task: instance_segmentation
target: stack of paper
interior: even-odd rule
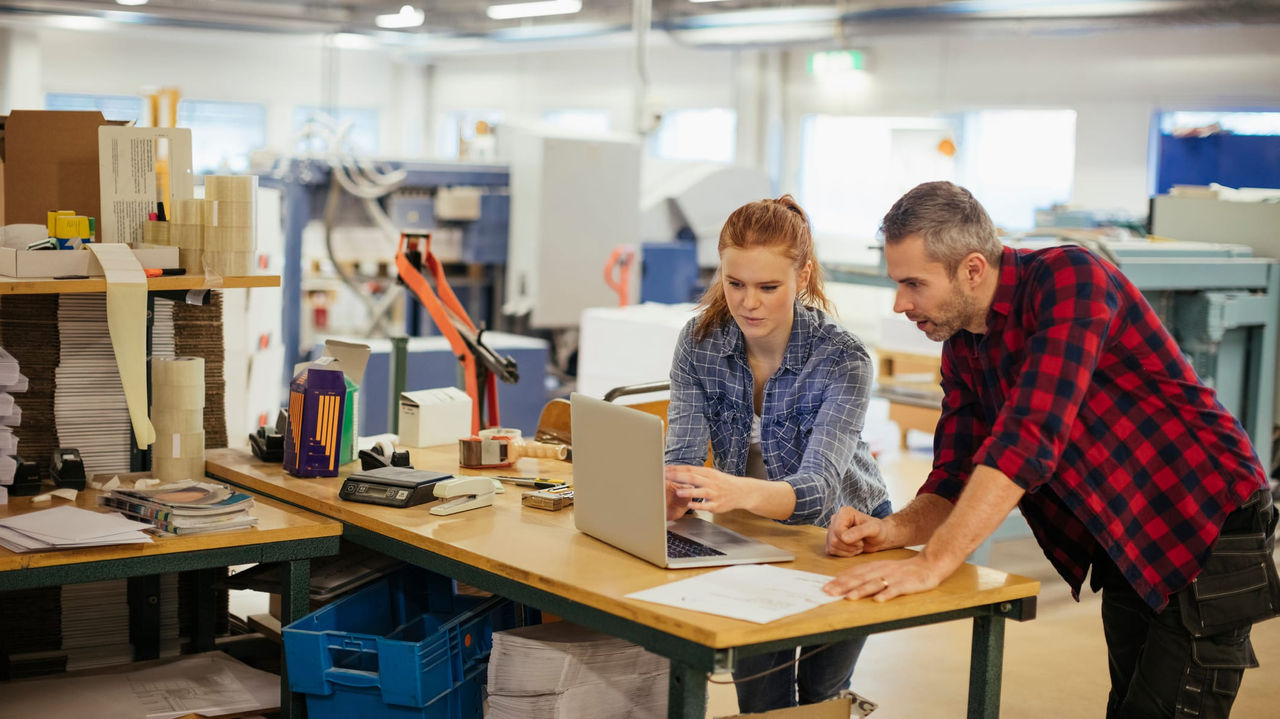
[[[187,534],[245,528],[256,525],[258,519],[247,511],[254,505],[252,496],[220,484],[187,479],[144,489],[117,488],[99,497],[100,504],[121,512],[127,517],[148,523],[165,532],[175,534]]]
[[[153,540],[141,530],[149,529],[149,525],[131,520],[118,514],[96,512],[68,505],[7,517],[0,520],[0,544],[14,552],[23,552],[134,543],[147,543]]]
[[[196,714],[209,716],[271,711],[279,708],[280,680],[278,676],[252,668],[219,651],[183,657],[175,661],[148,662],[109,673],[70,675],[35,680],[0,682],[0,706],[5,707],[5,716],[24,717],[93,717],[97,719],[168,719]]]
[[[105,294],[72,294],[61,296],[58,309],[60,344],[60,359],[56,370],[54,407],[59,446],[79,449],[87,473],[130,471],[131,424],[107,322]]]
[[[493,633],[493,647],[488,666],[489,719],[570,719],[587,716],[627,718],[663,717],[667,714],[668,662],[637,645],[565,622],[556,622]]]

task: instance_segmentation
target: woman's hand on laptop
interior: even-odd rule
[[[791,516],[795,505],[795,491],[789,483],[733,476],[705,466],[666,465],[665,475],[668,485],[675,484],[675,497],[687,502],[699,500],[691,507],[715,513],[727,512],[736,509],[743,509],[758,515],[775,519],[785,519]]]
[[[666,507],[666,517],[667,521],[673,521],[685,515],[690,509],[690,498],[678,496],[678,490],[683,486],[669,480],[665,481]]]

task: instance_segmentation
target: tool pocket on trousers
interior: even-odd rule
[[[1266,549],[1263,534],[1252,535],[1220,536],[1203,570],[1180,595],[1179,604],[1184,625],[1193,637],[1205,637],[1248,626],[1257,621],[1280,614],[1280,582],[1277,582],[1275,564]]]
[[[1220,696],[1230,698],[1235,696],[1239,688],[1244,669],[1253,668],[1259,666],[1249,638],[1249,627],[1208,637],[1192,639],[1192,658],[1194,663],[1204,671],[1202,688]]]

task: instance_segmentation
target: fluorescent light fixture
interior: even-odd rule
[[[1018,19],[1049,18],[1087,18],[1124,16],[1174,10],[1185,7],[1189,4],[1183,0],[1077,0],[1069,3],[1059,0],[987,0],[958,4],[967,11],[978,17],[995,19],[999,18]]]
[[[532,2],[524,2],[494,5],[489,6],[485,12],[490,19],[500,20],[578,13],[581,9],[582,5],[581,0],[539,0]]]
[[[116,3],[123,6],[139,6],[147,4],[148,0],[116,0]]]
[[[382,14],[375,16],[375,23],[378,27],[388,29],[401,29],[421,26],[425,20],[425,11],[407,4],[402,6],[397,13]]]
[[[814,7],[810,6],[760,9],[722,12],[691,17],[676,25],[676,29],[713,28],[749,26],[757,25],[770,27],[794,23],[833,23],[839,19],[840,11],[834,7]]]
[[[520,41],[561,40],[597,36],[608,32],[616,28],[603,23],[587,22],[507,28],[500,29],[488,33],[489,38],[498,41]]]
[[[719,2],[725,0],[689,0],[690,2],[697,3]]]
[[[45,21],[52,26],[64,29],[83,31],[105,31],[112,27],[110,22],[100,17],[73,15],[47,17]]]

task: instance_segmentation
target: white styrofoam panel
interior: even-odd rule
[[[615,303],[614,293],[604,282],[604,265],[615,246],[638,244],[640,223],[639,194],[641,144],[631,137],[571,138],[518,130],[510,133],[511,213],[507,275],[508,314],[530,313],[531,327],[569,327],[576,324],[583,309]]]
[[[671,363],[680,330],[696,313],[692,304],[668,305],[650,303],[623,307],[597,307],[584,310],[581,315],[578,366],[578,391],[593,397],[599,397],[616,387],[669,379]]]

